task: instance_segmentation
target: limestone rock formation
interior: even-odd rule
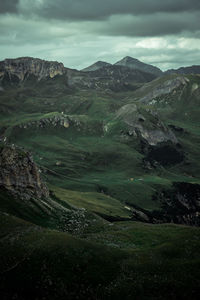
[[[151,146],[156,146],[157,144],[169,141],[174,144],[178,143],[177,139],[170,129],[163,124],[155,114],[150,111],[138,109],[135,104],[127,104],[119,109],[117,113],[116,118],[123,121],[126,125],[130,136],[132,135],[139,138],[144,140]]]
[[[6,60],[0,62],[0,78],[2,78],[6,76],[11,79],[11,78],[16,77],[19,81],[23,81],[27,78],[32,75],[36,77],[39,81],[40,80],[47,77],[53,78],[57,75],[63,75],[65,72],[64,64],[53,61],[47,61],[36,58],[26,57],[20,57],[22,58],[14,59],[4,59]]]
[[[185,77],[181,76],[180,76],[173,78],[165,81],[159,84],[152,90],[143,97],[138,100],[142,103],[154,104],[151,101],[150,103],[151,99],[153,102],[155,98],[160,96],[163,95],[169,94],[178,88],[182,86],[185,86],[189,81],[189,79]],[[139,90],[146,92],[144,91],[148,90],[148,84],[146,85],[145,85]]]
[[[39,168],[37,167],[29,153],[17,148],[14,146],[6,146],[0,149],[0,186],[5,188],[12,193],[18,195],[23,198],[30,199],[31,197],[35,197],[40,199],[49,197],[49,193],[48,189],[41,179],[40,172]]]

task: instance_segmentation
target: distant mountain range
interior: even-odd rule
[[[109,89],[114,91],[125,90],[133,90],[140,84],[151,81],[156,78],[169,74],[200,74],[200,66],[196,65],[197,66],[182,67],[178,69],[171,69],[164,72],[158,68],[150,64],[147,64],[129,56],[127,56],[114,64],[112,64],[102,61],[98,61],[90,66],[79,71],[74,69],[67,68],[61,63],[54,61],[47,61],[36,58],[28,57],[23,57],[15,59],[6,59],[0,62],[0,81],[1,87],[6,82],[21,82],[25,80],[30,80],[34,75],[39,81],[45,78],[53,78],[58,75],[60,76],[64,76],[68,87],[75,87],[90,89]]]
[[[138,87],[138,84],[149,82],[158,77],[153,73],[130,67],[121,65],[113,65],[102,62],[98,62],[82,71],[67,68],[61,63],[53,61],[47,61],[35,58],[27,57],[22,57],[15,59],[7,59],[0,62],[0,85],[2,89],[6,84],[13,83],[18,83],[33,80],[33,77],[39,81],[49,78],[53,78],[57,76],[62,76],[63,80],[65,83],[65,88],[72,89],[70,88],[94,89],[96,90],[101,89],[105,89],[114,91],[133,90]]]
[[[121,60],[113,64],[113,66],[121,66],[129,68],[136,70],[136,69],[145,72],[150,73],[156,76],[157,77],[159,77],[166,74],[200,74],[200,65],[195,65],[186,67],[182,67],[177,69],[170,69],[164,72],[160,69],[158,67],[152,66],[154,65],[144,63],[137,59],[133,58],[129,56],[126,56]],[[99,69],[104,68],[110,67],[112,64],[102,61],[98,61],[90,66],[81,70],[82,71],[87,72],[99,70]]]
[[[176,69],[171,69],[166,71],[165,74],[200,74],[200,65],[192,65],[194,66],[183,67]]]
[[[160,69],[154,66],[142,62],[137,59],[133,58],[129,56],[126,56],[121,60],[115,63],[113,66],[120,66],[136,70],[136,69],[141,71],[143,72],[150,73],[156,76],[157,77],[161,76],[163,73]],[[86,72],[91,71],[95,71],[99,69],[112,66],[112,65],[112,64],[102,61],[99,61],[95,63],[88,67],[83,69],[82,71]]]

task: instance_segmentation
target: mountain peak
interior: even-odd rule
[[[103,67],[111,65],[112,64],[102,61],[98,61],[93,64],[81,70],[82,71],[86,72],[89,71],[95,71]]]
[[[144,72],[151,73],[157,76],[161,76],[162,75],[162,71],[158,68],[149,64],[144,63],[139,60],[135,58],[129,57],[131,56],[126,56],[121,60],[115,63],[115,65],[125,66],[133,69],[137,69],[142,71]]]
[[[127,62],[132,61],[139,62],[139,60],[135,58],[129,56],[125,56],[121,61],[123,61]]]

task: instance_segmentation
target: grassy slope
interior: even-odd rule
[[[88,192],[84,192],[72,191],[60,188],[56,186],[50,186],[50,189],[55,193],[56,197],[57,197],[63,201],[72,205],[74,205],[79,208],[85,208],[88,210],[98,214],[116,217],[126,218],[130,218],[132,216],[131,215],[130,211],[125,208],[120,201],[113,198],[102,193]]]
[[[156,104],[144,107],[158,111],[161,117],[166,123],[180,126],[185,128],[185,133],[175,132],[186,153],[186,162],[174,166],[148,171],[144,170],[142,166],[143,155],[138,152],[139,148],[137,141],[128,141],[120,139],[120,131],[122,124],[113,122],[114,113],[122,105],[132,102],[141,97],[167,78],[161,78],[147,84],[146,90],[116,94],[91,91],[67,91],[60,77],[46,83],[30,83],[24,87],[12,88],[1,94],[1,105],[2,109],[1,120],[1,132],[5,132],[11,142],[17,143],[33,152],[34,158],[44,171],[44,176],[49,183],[60,188],[79,192],[94,193],[101,191],[120,201],[122,206],[128,203],[150,210],[159,208],[160,204],[151,199],[156,190],[169,187],[172,181],[199,182],[200,167],[198,161],[200,146],[198,111],[199,103],[199,96],[192,92],[192,85],[200,81],[198,76],[189,76],[190,82],[187,87],[172,95],[158,98]],[[24,129],[13,126],[54,116],[62,116],[61,111],[80,122],[80,126],[73,125],[68,128],[60,126],[55,127],[50,125],[44,128],[34,126]],[[111,124],[108,133],[103,129],[105,124]],[[95,209],[101,211],[103,203]],[[167,80],[176,76],[168,75]],[[107,210],[106,205],[103,209]],[[74,205],[78,203],[74,201]]]
[[[133,93],[110,95],[88,92],[65,95],[59,89],[62,84],[58,81],[50,88],[44,85],[17,90],[10,90],[1,96],[1,130],[6,130],[12,141],[24,146],[32,151],[52,189],[65,205],[71,204],[80,207],[85,207],[92,211],[115,216],[128,217],[130,212],[124,207],[128,201],[150,210],[159,207],[159,203],[152,202],[151,197],[156,190],[170,186],[172,181],[183,181],[198,182],[199,166],[198,162],[199,136],[197,113],[191,108],[198,105],[198,95],[191,98],[192,104],[183,108],[181,103],[168,104],[159,102],[154,107],[159,111],[166,123],[177,125],[185,128],[188,133],[178,133],[179,138],[187,151],[190,165],[182,164],[165,169],[161,168],[145,174],[141,166],[142,156],[138,151],[137,144],[122,143],[114,131],[112,136],[102,135],[102,119],[109,123],[116,108],[135,97]],[[89,299],[198,299],[199,295],[200,262],[199,258],[200,232],[198,228],[172,225],[150,225],[132,222],[117,222],[112,224],[99,222],[82,229],[78,239],[66,233],[45,229],[8,215],[0,214],[0,287],[2,300],[14,298],[22,300],[29,299]],[[13,129],[11,126],[33,120],[48,117],[48,113],[55,115],[63,111],[71,115],[81,115],[82,123],[90,124],[90,134],[87,130],[79,131],[77,127],[69,128],[29,128],[25,130]],[[11,198],[0,197],[1,210],[17,216],[16,209],[20,210]],[[186,89],[184,99],[189,99],[190,93]],[[190,118],[184,115],[186,109],[191,112]],[[88,117],[82,117],[87,113]]]
[[[74,237],[68,234],[55,231],[46,230],[11,216],[0,214],[0,231],[1,279],[0,283],[1,299],[10,299],[14,294],[16,299],[41,299],[45,298],[52,299],[88,299],[167,299],[198,299],[199,285],[199,270],[200,262],[199,258],[200,236],[200,229],[173,225],[147,225],[131,222],[116,223],[112,226],[105,225],[99,233],[94,234],[85,232],[84,237],[90,241]]]

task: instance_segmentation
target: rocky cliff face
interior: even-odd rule
[[[178,76],[178,77],[164,81],[163,83],[159,84],[152,90],[143,97],[138,100],[142,103],[149,104],[154,104],[154,99],[162,95],[170,94],[172,92],[178,88],[182,86],[183,88],[189,81],[189,79],[185,77],[181,76]],[[140,89],[142,91],[148,90],[148,85],[146,85]]]
[[[13,145],[9,146],[1,145],[0,152],[0,212],[5,212],[23,218],[36,224],[49,227],[63,231],[69,231],[76,234],[82,231],[88,225],[85,213],[86,210],[73,208],[67,204],[63,206],[60,201],[56,198],[54,194],[50,193],[47,187],[42,180],[40,174],[40,170],[33,161],[29,153]]]
[[[33,161],[29,153],[16,148],[13,146],[11,147],[7,146],[0,149],[0,185],[8,190],[13,194],[15,194],[23,198],[30,199],[31,197],[35,197],[40,199],[49,197],[49,192],[47,188],[41,179],[40,175],[40,171],[36,165]]]
[[[145,109],[134,104],[127,104],[119,109],[116,116],[116,120],[123,122],[123,128],[121,132],[123,138],[128,140],[137,142],[139,146],[140,144],[139,150],[144,156],[143,164],[145,168],[149,169],[156,168],[161,165],[163,166],[172,165],[180,163],[184,160],[185,156],[181,146],[178,141],[175,135],[170,129],[170,128],[163,123],[155,112],[149,109]]]
[[[170,141],[174,144],[178,143],[177,139],[170,129],[163,124],[159,119],[157,115],[152,112],[148,110],[140,109],[134,104],[127,104],[118,110],[116,118],[123,121],[126,125],[128,130],[128,134],[144,140],[150,146],[156,146],[157,144]]]
[[[23,81],[27,78],[32,75],[36,77],[39,81],[40,80],[47,77],[53,78],[57,75],[63,75],[65,72],[64,64],[52,61],[47,61],[35,58],[27,57],[21,57],[23,58],[13,59],[7,59],[3,61],[0,62],[0,77],[1,79],[6,76],[10,79],[14,77],[16,77],[19,81]]]

